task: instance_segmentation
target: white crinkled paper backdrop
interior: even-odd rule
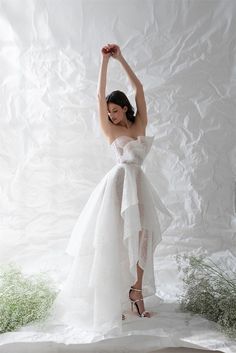
[[[125,57],[142,82],[145,90],[149,120],[147,135],[155,135],[153,147],[145,162],[144,169],[165,204],[175,216],[172,226],[164,235],[155,255],[157,295],[167,302],[175,301],[182,288],[175,259],[177,253],[191,252],[232,258],[231,265],[235,266],[236,224],[235,208],[236,200],[236,175],[235,60],[236,6],[234,1],[130,0],[65,0],[0,0],[0,263],[17,262],[26,273],[45,271],[60,285],[65,278],[72,259],[64,253],[70,234],[82,208],[95,186],[115,163],[110,147],[99,127],[96,94],[101,47],[110,41],[119,44]],[[134,104],[133,91],[119,63],[113,60],[109,66],[107,91],[118,89],[124,90]],[[199,347],[223,350],[220,341],[211,347],[199,340]],[[175,344],[188,346],[185,340]],[[13,332],[6,342],[13,340]]]

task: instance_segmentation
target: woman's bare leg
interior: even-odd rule
[[[137,261],[137,280],[135,284],[134,283],[133,287],[138,289],[142,289],[142,285],[143,273],[144,271],[143,270],[139,265]]]
[[[135,283],[132,287],[136,289],[142,289],[142,285],[143,273],[144,271],[139,265],[137,261],[137,280]],[[130,293],[130,299],[135,300],[139,299],[143,299],[143,297],[142,292],[132,291]],[[143,301],[138,301],[137,304],[139,308],[140,313],[141,313],[145,310],[144,303]],[[145,317],[150,317],[150,314],[146,312]]]

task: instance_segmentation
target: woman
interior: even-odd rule
[[[98,89],[98,97],[99,109],[100,125],[105,135],[111,143],[118,137],[125,135],[135,139],[139,136],[145,136],[145,131],[147,123],[147,113],[143,87],[141,83],[124,58],[118,45],[112,44],[102,47],[102,61],[100,71]],[[135,98],[137,109],[136,116],[128,99],[123,92],[115,91],[106,97],[106,81],[108,62],[111,57],[119,61],[127,74],[135,91]],[[138,314],[142,317],[150,317],[150,313],[145,311],[142,293],[142,286],[143,270],[137,262],[137,281],[131,288],[129,292],[130,301],[135,304]],[[109,116],[107,120],[107,112]]]
[[[156,291],[155,284],[153,260],[153,254],[157,245],[161,240],[161,234],[170,224],[172,216],[161,201],[156,191],[145,175],[141,166],[151,147],[153,140],[153,136],[146,136],[147,115],[144,94],[142,85],[125,60],[121,53],[119,46],[112,44],[102,47],[102,57],[98,85],[98,96],[100,125],[114,152],[116,163],[112,169],[105,175],[92,192],[81,213],[73,229],[66,251],[74,260],[66,280],[55,302],[54,319],[59,323],[76,326],[76,332],[86,332],[91,340],[100,337],[111,337],[122,332],[122,321],[125,317],[124,312],[129,312],[129,303],[136,308],[136,314],[141,317],[150,318],[150,313],[145,309],[143,297],[154,295]],[[125,70],[134,88],[137,111],[135,115],[129,100],[123,92],[115,91],[106,96],[106,80],[108,63],[111,58],[116,59]]]

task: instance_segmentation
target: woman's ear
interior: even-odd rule
[[[123,108],[124,112],[127,112],[128,108],[129,107],[125,106]]]

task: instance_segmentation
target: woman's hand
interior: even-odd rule
[[[121,58],[122,54],[121,53],[120,47],[118,45],[114,44],[108,44],[108,45],[110,49],[111,54],[113,58],[117,59]]]
[[[110,48],[107,44],[107,46],[102,47],[101,51],[103,58],[109,59],[111,57],[111,53]]]
[[[103,57],[107,57],[109,58],[111,56],[116,59],[117,59],[121,58],[122,54],[121,55],[121,51],[118,45],[114,44],[108,44],[102,48],[102,51]]]

